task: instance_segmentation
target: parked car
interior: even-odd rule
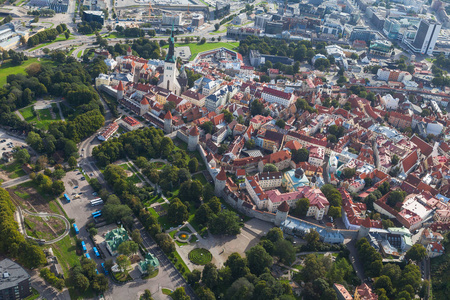
[[[79,186],[75,186],[74,189],[77,189],[78,187]]]

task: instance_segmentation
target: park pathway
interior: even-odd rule
[[[65,121],[65,119],[62,112],[60,105],[60,102],[59,101],[57,102],[56,103],[59,110],[60,117],[62,121]]]
[[[160,187],[149,180],[142,172],[142,170],[135,165],[134,162],[127,157],[127,163],[129,163],[141,174],[142,174],[143,179],[154,188],[156,192],[161,192],[161,197],[164,201],[164,203],[169,204],[171,203],[169,201],[160,190]],[[168,161],[167,160],[157,159],[153,159],[149,162],[161,162],[168,163]]]
[[[19,110],[16,110],[14,113],[23,121],[25,121],[25,119],[22,114],[21,114]]]

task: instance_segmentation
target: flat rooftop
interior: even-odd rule
[[[0,261],[0,290],[7,289],[13,287],[17,285],[21,282],[25,280],[30,278],[30,276],[23,267],[7,258]]]

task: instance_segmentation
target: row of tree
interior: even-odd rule
[[[11,200],[9,193],[4,189],[0,187],[0,236],[2,237],[0,240],[0,253],[19,260],[21,264],[28,268],[36,268],[46,263],[45,255],[40,247],[36,244],[29,240],[25,240],[25,237],[18,231],[18,225],[14,219],[14,215],[15,207]]]
[[[54,28],[50,28],[37,33],[29,38],[27,42],[27,46],[29,47],[33,47],[42,43],[52,41],[56,39],[58,35],[62,33],[67,30],[67,28],[66,24],[62,23],[63,24],[60,24]]]

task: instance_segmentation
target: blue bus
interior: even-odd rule
[[[102,211],[97,211],[93,213],[92,214],[93,219],[94,218],[99,217],[102,215],[101,212]]]
[[[93,250],[97,258],[100,258],[100,255],[98,249],[95,247],[93,247]]]
[[[89,259],[91,259],[89,254],[87,253],[85,253],[85,257]]]
[[[66,194],[64,194],[64,199],[65,197],[66,201],[70,203],[70,199],[68,195]]]
[[[74,222],[73,227],[74,229],[76,234],[80,233],[79,232],[79,230],[76,224]]]
[[[105,267],[104,263],[101,263],[101,265],[106,276],[107,274],[108,276],[108,271]]]
[[[98,273],[99,275],[98,269],[95,269],[97,275]]]
[[[84,241],[81,241],[81,244],[83,252],[85,252],[86,254],[87,250],[87,249]]]

